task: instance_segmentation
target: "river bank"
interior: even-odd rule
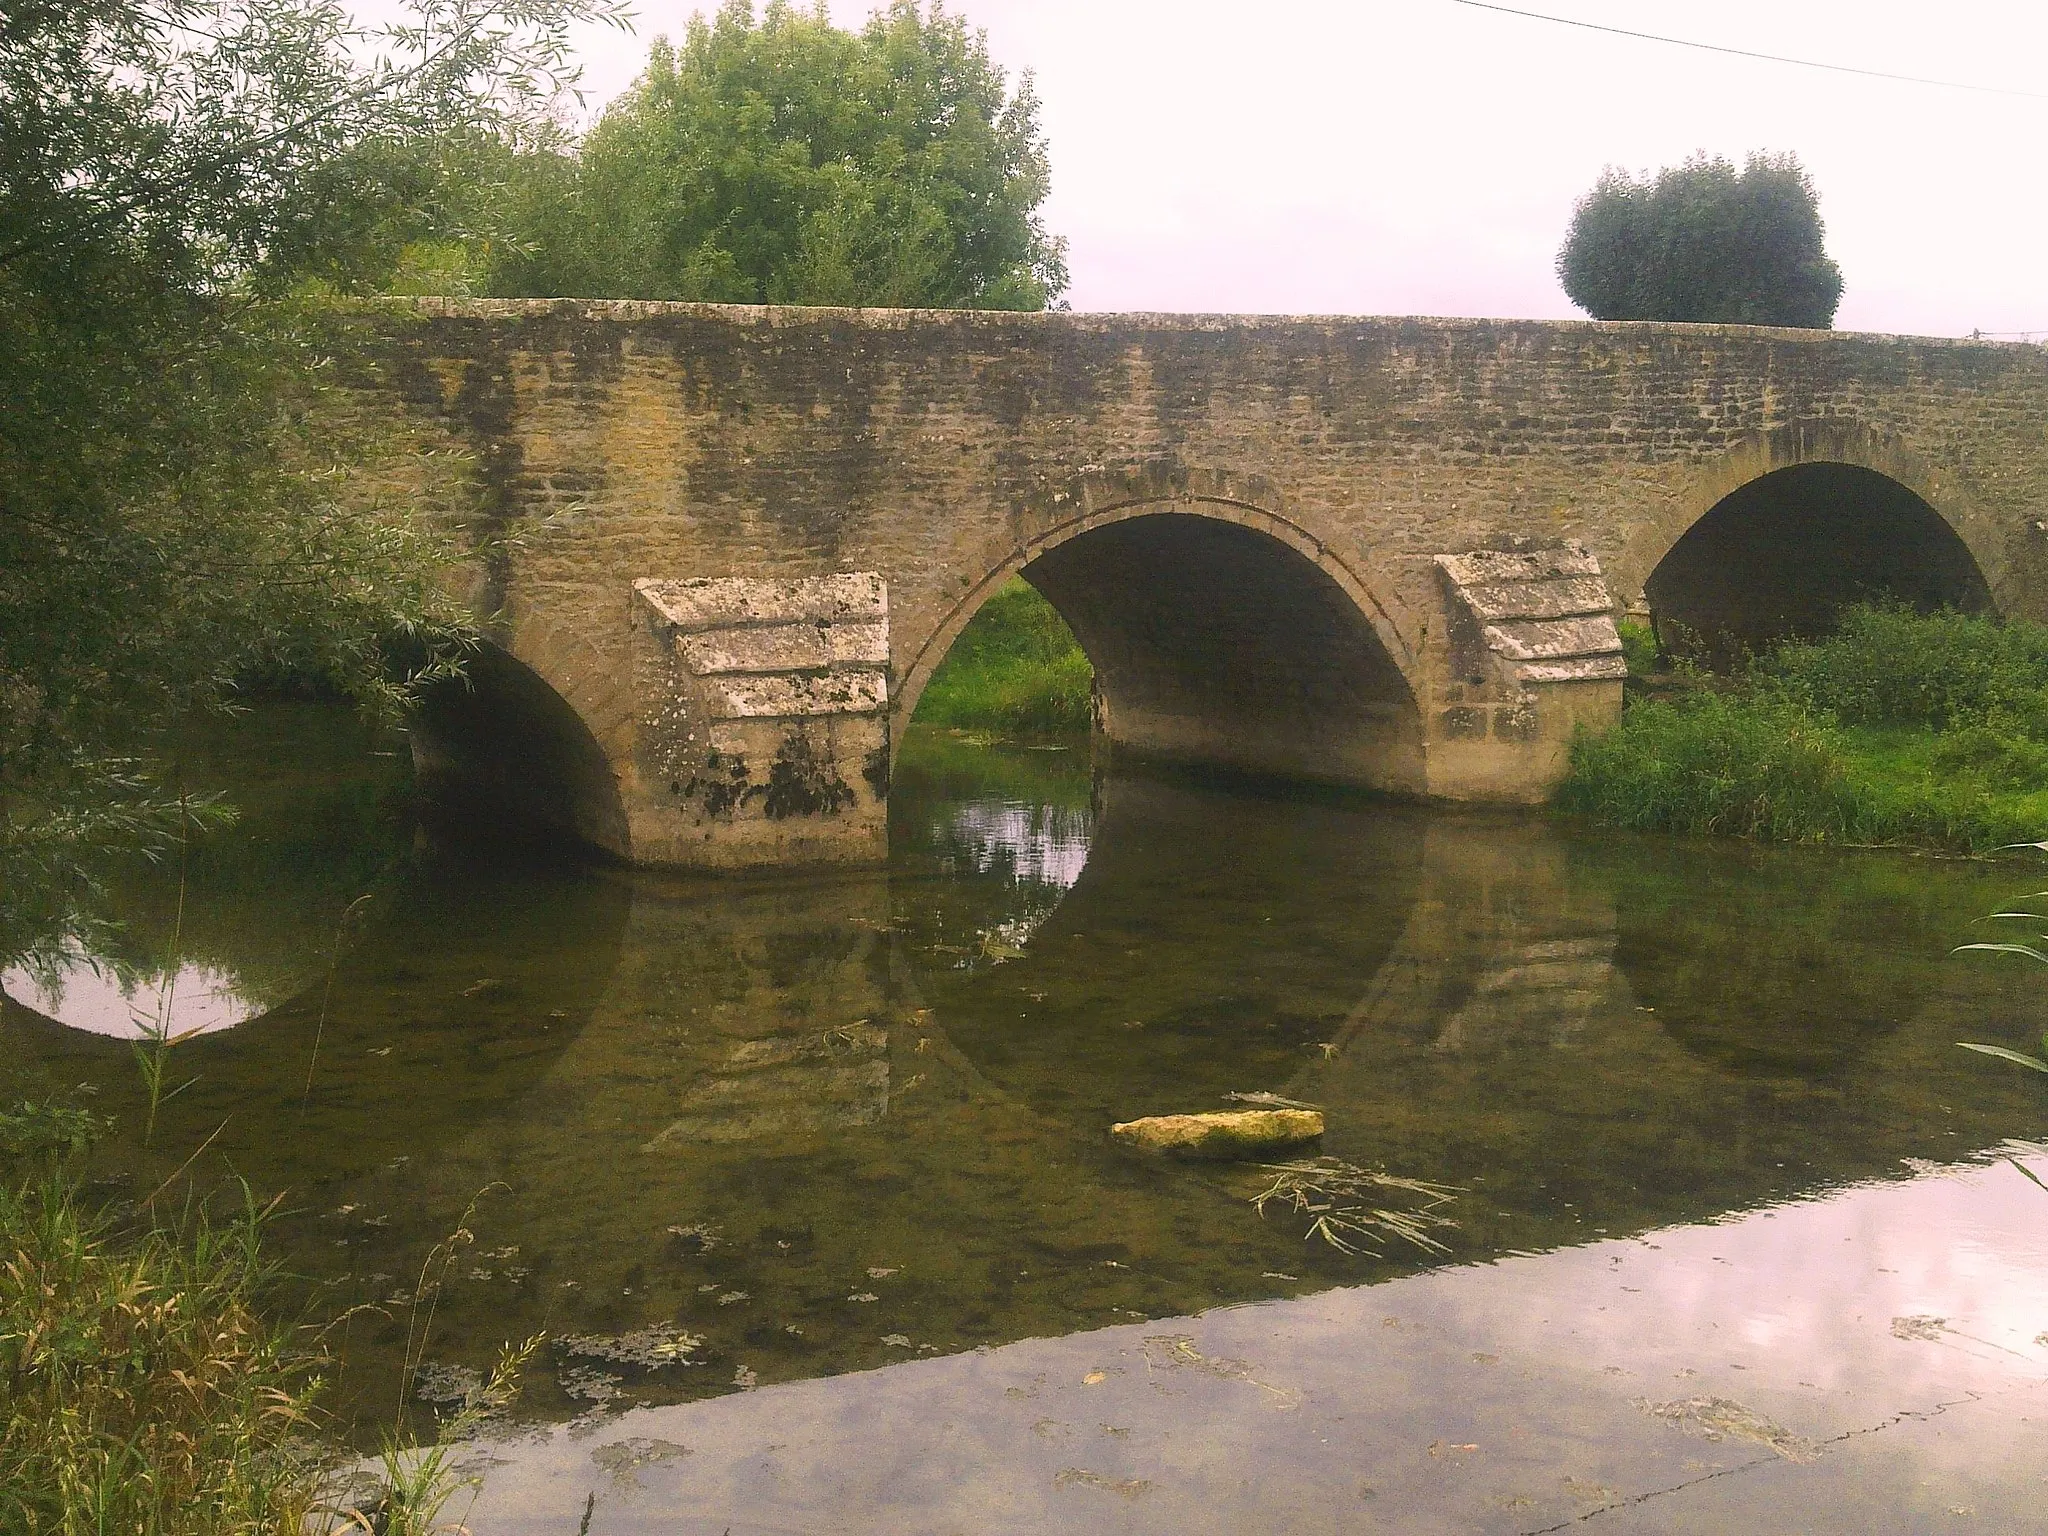
[[[1569,775],[1555,798],[1558,809],[1601,825],[1649,832],[1735,836],[1759,841],[1905,847],[1978,854],[2041,838],[2048,829],[2048,627],[1951,613],[1924,614],[1874,605],[1847,610],[1836,633],[1818,640],[1783,642],[1712,672],[1652,649],[1643,631],[1630,636],[1631,684],[1620,724],[1575,742]]]

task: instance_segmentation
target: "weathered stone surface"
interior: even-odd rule
[[[886,586],[880,576],[870,573],[840,573],[824,577],[771,580],[740,578],[643,579],[634,587],[667,621],[682,631],[798,621],[828,622],[849,619],[883,620],[887,614]]]
[[[1612,599],[1598,573],[1586,576],[1554,579],[1534,579],[1516,584],[1461,585],[1462,594],[1476,616],[1488,622],[1509,619],[1548,619],[1603,612],[1610,608]]]
[[[662,848],[666,860],[732,866],[875,857],[886,834],[888,641],[886,584],[870,573],[841,573],[826,578],[642,580],[633,585],[640,618],[636,676],[642,707],[635,757],[641,791],[634,804],[636,852]]]
[[[1612,681],[1621,682],[1627,678],[1627,662],[1621,654],[1609,654],[1571,657],[1560,661],[1523,663],[1517,667],[1517,675],[1522,681],[1533,684]]]
[[[878,671],[814,676],[797,674],[756,676],[732,675],[707,679],[703,692],[711,719],[770,718],[802,718],[834,714],[882,714],[887,706],[886,680]]]
[[[1462,587],[1491,587],[1546,582],[1567,578],[1600,578],[1601,572],[1597,559],[1584,548],[1570,544],[1561,544],[1554,548],[1530,551],[1477,550],[1466,554],[1440,556],[1437,563]],[[1603,590],[1599,601],[1603,607],[1608,600]]]
[[[1494,676],[1515,690],[1613,684],[1629,676],[1610,598],[1596,559],[1576,544],[1560,543],[1546,549],[1482,549],[1466,555],[1437,555],[1452,613],[1452,642],[1460,670],[1471,676]],[[1495,706],[1493,740],[1541,741],[1543,725],[1532,694],[1517,695],[1510,710]]]
[[[1542,620],[1516,620],[1487,625],[1483,632],[1490,646],[1501,655],[1519,661],[1620,653],[1620,641],[1613,617],[1604,612],[1593,615],[1563,616]]]
[[[1266,1109],[1147,1117],[1111,1126],[1113,1136],[1129,1144],[1152,1149],[1198,1152],[1211,1155],[1264,1152],[1318,1138],[1324,1133],[1324,1116],[1318,1111],[1291,1109]]]
[[[482,548],[473,571],[475,604],[502,648],[558,694],[594,740],[559,778],[592,804],[573,824],[631,859],[720,862],[719,842],[647,817],[671,783],[709,782],[702,760],[669,774],[654,719],[668,676],[641,665],[646,625],[664,625],[683,677],[794,676],[810,669],[737,631],[825,621],[828,673],[878,655],[870,625],[887,613],[886,724],[900,731],[932,671],[981,601],[1019,570],[1054,597],[1097,664],[1100,726],[1119,745],[1246,768],[1460,799],[1540,799],[1562,770],[1572,729],[1615,718],[1622,668],[1571,622],[1643,604],[1652,573],[1725,498],[1791,470],[1880,476],[1929,520],[1899,561],[1941,544],[1999,613],[2048,617],[2048,348],[1823,332],[1627,323],[808,310],[630,302],[424,300],[367,311],[358,350],[341,358],[361,413],[425,449],[417,483],[364,485],[518,537]],[[1686,582],[1718,603],[1739,595],[1760,614],[1806,612],[1828,597],[1829,545],[1876,526],[1841,482],[1824,538],[1775,544],[1777,565],[1744,556],[1743,532],[1692,544]],[[755,806],[780,740],[747,748]],[[1889,544],[1841,565],[1845,582],[1885,569]],[[1574,630],[1550,644],[1508,626],[1553,620]],[[847,857],[874,856],[881,845],[856,831]],[[806,749],[819,761],[846,746],[819,736]],[[1494,651],[1490,625],[1527,656]],[[607,777],[621,809],[597,804]]]

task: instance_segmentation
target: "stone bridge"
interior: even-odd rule
[[[1616,718],[1624,674],[1615,619],[1633,615],[1659,631],[1751,640],[1821,626],[1839,603],[1871,596],[2048,619],[2048,350],[2023,346],[1768,329],[1627,323],[862,311],[611,302],[423,300],[366,313],[341,364],[365,417],[421,455],[400,490],[447,504],[476,536],[473,601],[492,641],[466,684],[433,700],[414,732],[422,774],[453,797],[535,818],[635,862],[729,867],[881,857],[890,756],[945,651],[987,597],[1020,574],[1060,609],[1095,666],[1097,727],[1116,750],[1451,800],[1532,801],[1555,784],[1574,728]]]

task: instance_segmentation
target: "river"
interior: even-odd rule
[[[1631,838],[1519,813],[1445,810],[1098,765],[1083,745],[1033,751],[917,732],[899,760],[886,871],[714,880],[442,845],[413,826],[401,748],[322,705],[283,704],[195,737],[189,767],[230,787],[240,824],[107,888],[118,932],[83,931],[53,967],[7,972],[0,1083],[6,1096],[81,1095],[117,1124],[94,1169],[104,1193],[145,1192],[202,1147],[193,1175],[286,1196],[272,1236],[343,1361],[333,1405],[345,1433],[449,1408],[507,1342],[546,1333],[509,1420],[492,1428],[476,1531],[568,1530],[596,1494],[595,1530],[1530,1529],[1596,1514],[1618,1529],[1773,1529],[1774,1477],[1833,1478],[1806,1529],[1913,1529],[1859,1436],[1951,1399],[2014,1404],[1970,1456],[1909,1479],[1930,1523],[2030,1509],[2045,1459],[2048,1200],[2003,1155],[2048,1129],[2042,1080],[1954,1046],[1962,1038],[2028,1046],[2042,1023],[2040,976],[2009,956],[1949,955],[1997,906],[2040,882],[2027,865]],[[1113,1121],[1227,1106],[1261,1093],[1324,1108],[1326,1157],[1448,1193],[1379,1186],[1385,1210],[1446,1216],[1433,1252],[1382,1226],[1340,1248],[1284,1202],[1252,1203],[1273,1173],[1136,1155],[1109,1140]],[[130,1042],[141,1018],[193,1033],[172,1048],[153,1137]],[[1743,1467],[1755,1500],[1711,1517]]]

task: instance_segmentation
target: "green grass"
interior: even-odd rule
[[[64,1163],[92,1133],[77,1112],[26,1107],[0,1115],[0,1151],[9,1165],[0,1188],[0,1531],[70,1536],[114,1531],[166,1536],[301,1531],[313,1507],[319,1476],[301,1452],[321,1362],[296,1332],[267,1320],[259,1304],[273,1277],[259,1244],[262,1213],[248,1209],[221,1223],[196,1210],[175,1225],[124,1226],[85,1205]]]
[[[1038,592],[1019,577],[995,593],[965,627],[922,694],[914,717],[919,724],[1010,737],[1043,737],[1085,733],[1091,725],[1092,668],[1062,618]]]
[[[24,1103],[0,1113],[0,1533],[13,1536],[290,1536],[360,1531],[392,1536],[443,1536],[462,1527],[442,1520],[442,1510],[475,1481],[455,1460],[459,1441],[509,1403],[540,1338],[505,1351],[487,1383],[428,1439],[409,1435],[403,1414],[380,1438],[380,1454],[367,1466],[329,1437],[317,1407],[329,1358],[314,1331],[275,1319],[280,1273],[264,1252],[264,1228],[272,1213],[248,1198],[225,1220],[195,1200],[165,1218],[163,1188],[134,1206],[98,1207],[87,1201],[76,1167],[110,1123],[73,1107]],[[415,1298],[409,1371],[427,1348],[432,1306],[456,1255],[473,1237],[466,1226],[434,1250]]]
[[[1946,613],[1923,616],[1887,606],[1849,609],[1837,633],[1825,639],[1776,645],[1733,678],[1664,670],[1633,695],[1618,728],[1578,739],[1557,804],[1601,824],[1647,830],[1789,842],[1901,845],[1971,853],[2038,838],[2048,829],[2048,627]],[[1630,647],[1632,673],[1647,670],[1644,647]]]

